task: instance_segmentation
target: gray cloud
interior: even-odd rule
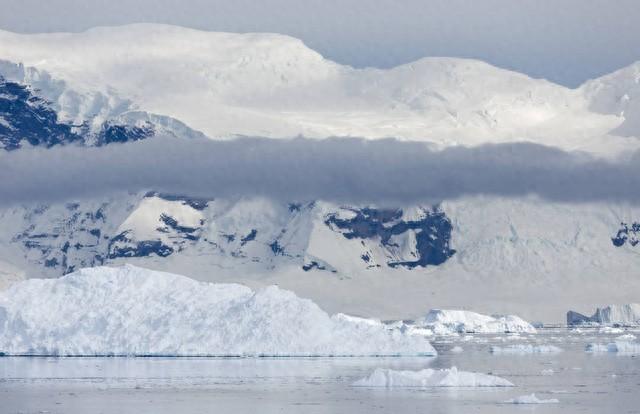
[[[390,67],[426,56],[444,56],[478,58],[499,66],[523,72],[535,77],[543,77],[570,86],[576,86],[587,79],[607,73],[640,59],[637,43],[640,33],[640,8],[637,0],[519,0],[288,0],[0,0],[0,28],[24,32],[79,31],[98,25],[117,25],[138,22],[169,23],[206,30],[240,32],[274,32],[292,35],[329,58],[339,62],[356,66]]]
[[[336,202],[391,204],[438,201],[479,194],[518,197],[532,194],[550,200],[575,202],[606,201],[640,202],[640,153],[631,154],[624,162],[599,160],[580,153],[569,153],[543,146],[525,143],[493,145],[470,148],[457,147],[435,152],[422,143],[385,140],[338,139],[318,140],[301,139],[277,140],[251,138],[228,141],[190,141],[159,137],[149,140],[126,144],[113,144],[103,148],[59,147],[50,149],[28,148],[0,154],[3,175],[0,181],[0,204],[78,199],[115,192],[150,190],[208,198],[260,195],[288,201],[322,199]]]

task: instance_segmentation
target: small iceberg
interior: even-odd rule
[[[431,330],[435,335],[447,335],[465,333],[536,333],[536,329],[529,323],[517,316],[513,315],[485,315],[474,312],[461,310],[453,310],[431,309],[425,318],[416,322],[417,326]]]
[[[512,399],[506,400],[505,403],[512,404],[542,404],[559,403],[559,400],[554,398],[552,399],[541,399],[536,396],[534,392],[532,394],[520,396]]]
[[[549,345],[518,344],[517,344],[503,347],[495,346],[491,346],[490,351],[493,354],[511,354],[522,355],[531,354],[554,353],[558,353],[564,351],[557,346]]]
[[[610,343],[606,344],[596,343],[591,343],[586,346],[585,351],[592,353],[615,353],[619,355],[626,355],[633,356],[640,355],[640,343],[636,342],[626,341],[617,341]]]
[[[406,387],[511,387],[515,385],[507,380],[497,376],[479,373],[460,371],[454,366],[450,369],[444,369],[438,370],[430,369],[426,369],[415,371],[384,369],[377,369],[370,375],[355,382],[353,385],[363,387],[383,387],[387,388]]]

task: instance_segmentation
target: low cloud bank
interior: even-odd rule
[[[512,197],[535,195],[549,200],[573,202],[616,201],[636,203],[640,201],[640,153],[631,154],[623,161],[609,161],[529,143],[489,145],[472,148],[459,147],[436,151],[421,143],[386,140],[339,139],[315,140],[306,139],[280,140],[249,138],[227,141],[190,141],[159,137],[145,141],[96,148],[62,147],[48,149],[28,148],[1,154],[0,203],[45,202],[99,196],[114,192],[151,190],[207,198],[246,196],[263,196],[290,201],[320,199],[337,202],[390,204],[432,202],[474,195],[488,195]]]

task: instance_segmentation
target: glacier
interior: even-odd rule
[[[513,387],[514,385],[507,380],[493,375],[463,371],[459,371],[456,367],[451,367],[453,368],[436,370],[432,369],[425,369],[417,371],[398,370],[388,369],[375,369],[369,376],[354,382],[353,386],[364,387],[383,387],[388,388],[411,387]]]
[[[387,329],[379,323],[343,315],[330,316],[310,300],[299,298],[291,292],[272,286],[256,291],[238,284],[214,284],[198,282],[183,276],[153,271],[132,266],[102,267],[81,270],[57,279],[32,279],[14,284],[0,295],[0,353],[7,355],[46,355],[67,356],[110,355],[121,356],[393,356],[435,356],[436,352],[425,338]]]

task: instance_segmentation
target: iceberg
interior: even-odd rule
[[[619,340],[614,342],[606,344],[596,343],[591,343],[586,346],[585,351],[593,353],[615,353],[619,355],[624,355],[635,356],[640,355],[640,343],[636,342],[627,341]]]
[[[493,354],[512,354],[523,355],[528,354],[551,353],[558,353],[563,351],[562,349],[556,346],[550,345],[543,345],[521,344],[517,344],[504,347],[495,346],[491,346],[490,351]]]
[[[574,311],[567,312],[567,323],[569,326],[580,325],[604,325],[633,326],[640,325],[640,304],[634,303],[622,305],[611,305],[596,309],[595,313],[590,317]]]
[[[0,293],[0,353],[7,355],[44,355],[67,356],[109,355],[120,356],[349,356],[435,356],[436,352],[425,337],[388,329],[378,322],[342,315],[330,316],[310,300],[297,297],[294,293],[272,286],[256,291],[238,284],[218,284],[199,282],[183,276],[125,265],[117,268],[101,267],[84,269],[57,279],[32,279],[16,283],[7,290]]]
[[[469,311],[432,309],[423,320],[417,322],[417,325],[429,329],[438,335],[442,335],[462,333],[535,333],[536,329],[529,323],[517,316],[513,315],[496,315],[490,316]]]
[[[425,369],[417,371],[382,369],[378,368],[370,375],[355,382],[353,386],[370,387],[383,387],[387,388],[404,387],[511,387],[515,385],[505,379],[495,376],[486,374],[462,371],[458,371],[455,366],[450,369],[442,369],[438,370],[430,369]]]
[[[532,394],[520,396],[509,400],[505,401],[505,403],[512,404],[542,404],[555,403],[559,403],[559,400],[555,399],[541,399],[536,396],[534,392]]]

